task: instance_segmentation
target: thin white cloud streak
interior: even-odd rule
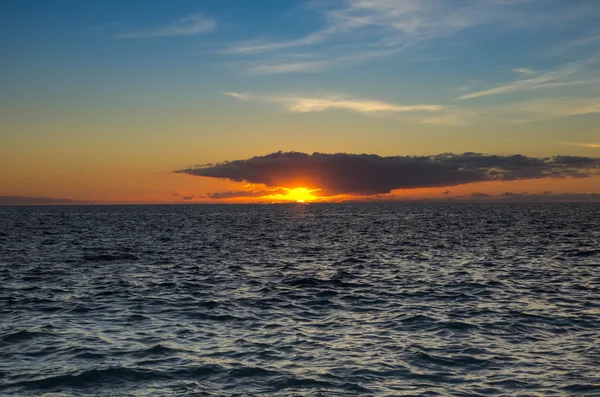
[[[595,10],[584,4],[576,4],[568,9],[544,10],[532,16],[531,0],[473,0],[456,3],[445,0],[348,0],[335,2],[313,0],[307,8],[318,11],[325,21],[323,27],[304,36],[280,41],[258,41],[234,44],[222,52],[240,55],[248,55],[260,53],[283,52],[291,48],[311,46],[319,46],[325,50],[321,60],[329,62],[328,66],[342,66],[346,64],[343,60],[354,58],[363,60],[392,55],[408,47],[436,38],[450,37],[461,31],[483,25],[493,25],[526,28],[542,25],[555,26],[558,21],[573,21],[579,18],[589,18]],[[289,72],[304,72],[305,68],[290,68]],[[365,51],[364,46],[367,42],[372,51]],[[269,69],[268,61],[263,68]]]
[[[264,75],[294,73],[311,73],[359,62],[368,59],[388,56],[399,52],[408,46],[385,49],[374,50],[366,49],[362,51],[343,55],[339,54],[329,59],[318,53],[297,53],[285,54],[279,58],[275,57],[267,62],[262,61],[260,62],[253,61],[249,62],[237,62],[237,68],[244,73],[252,75]],[[318,59],[313,61],[297,61],[298,58],[307,58]],[[432,62],[436,60],[429,59],[421,60],[418,59],[414,62]],[[449,57],[445,57],[442,59],[449,59]]]
[[[589,98],[555,98],[538,100],[514,104],[514,111],[520,110],[523,113],[535,116],[534,120],[583,115],[596,114],[600,114],[600,97],[591,97]]]
[[[241,100],[246,100],[250,97],[248,93],[227,92],[226,92],[224,92],[225,95]]]
[[[537,74],[540,72],[527,68],[516,68],[512,70],[516,73],[527,76],[532,76]]]
[[[266,64],[258,65],[247,69],[248,73],[257,75],[278,74],[297,72],[307,72],[321,70],[329,66],[329,62],[325,61],[312,61],[310,62],[294,62],[288,63]]]
[[[578,54],[584,51],[592,51],[597,52],[597,47],[600,43],[600,34],[588,33],[579,38],[560,42],[547,49],[540,54],[551,57],[562,56],[570,56],[574,54]]]
[[[556,49],[561,50],[574,49],[572,48],[591,46],[595,45],[600,44],[600,34],[592,35],[588,36],[572,41],[564,43],[558,45]]]
[[[307,36],[287,41],[264,43],[257,42],[235,45],[223,51],[224,53],[243,54],[248,54],[272,51],[296,47],[313,45],[321,42],[335,30],[331,29],[324,29],[324,30],[316,32]]]
[[[288,103],[288,109],[293,112],[301,113],[325,111],[331,109],[346,109],[361,113],[384,112],[438,111],[443,108],[438,105],[399,105],[381,101],[367,100],[324,99],[322,98],[291,98],[283,100]]]
[[[481,124],[488,126],[491,122],[505,124],[516,124],[536,122],[547,120],[596,114],[600,114],[600,97],[578,98],[562,97],[537,100],[523,101],[500,105],[480,106],[475,107],[449,106],[444,108],[433,116],[413,119],[416,121],[425,124],[443,126],[460,126]]]
[[[295,113],[300,113],[321,112],[334,109],[348,110],[360,113],[413,112],[434,112],[444,109],[439,105],[426,105],[422,104],[414,105],[402,105],[376,100],[351,99],[342,97],[308,97],[286,96],[249,96],[251,95],[232,92],[227,92],[226,95],[243,100],[252,100],[269,103],[275,103],[283,106],[289,111]]]
[[[521,74],[533,74],[533,77],[514,81],[492,88],[469,93],[458,97],[457,100],[465,100],[495,95],[512,93],[521,91],[560,87],[564,86],[590,84],[597,84],[600,80],[564,80],[582,72],[591,64],[598,62],[598,58],[593,58],[588,60],[575,62],[566,64],[553,71],[537,72],[527,69],[514,69]]]
[[[600,148],[600,143],[584,143],[566,142],[562,142],[562,144],[577,146],[589,148]]]
[[[475,116],[471,112],[462,110],[454,110],[453,112],[449,112],[438,116],[424,118],[419,120],[421,124],[426,124],[440,126],[464,126],[473,123],[475,120]]]
[[[162,26],[152,30],[142,31],[136,31],[121,33],[114,36],[116,38],[146,38],[157,37],[180,36],[188,36],[206,33],[212,31],[216,28],[217,24],[215,20],[205,17],[200,14],[191,14],[175,22],[168,25]]]
[[[408,118],[416,122],[436,126],[461,126],[477,124],[484,124],[494,121],[507,124],[526,123],[558,118],[596,114],[600,114],[600,97],[578,98],[567,97],[517,102],[509,104],[488,106],[471,107],[445,106],[434,104],[420,104],[408,105],[391,103],[379,100],[350,98],[342,96],[323,96],[313,97],[289,95],[285,96],[255,96],[247,93],[225,92],[224,94],[238,100],[276,104],[293,113],[302,113],[321,112],[331,110],[346,110],[366,114],[407,113]],[[435,113],[431,116],[424,114],[428,113]]]

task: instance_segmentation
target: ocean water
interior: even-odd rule
[[[349,395],[430,396],[559,396],[600,395],[600,204],[460,204],[432,205],[386,204],[346,204],[340,205],[249,205],[0,207],[0,396],[344,396]]]

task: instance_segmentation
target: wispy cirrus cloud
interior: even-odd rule
[[[458,97],[459,100],[465,100],[495,95],[513,93],[523,91],[578,85],[600,84],[600,79],[596,78],[584,79],[579,78],[572,79],[581,75],[586,69],[600,60],[598,57],[593,57],[586,60],[569,63],[562,65],[555,70],[540,72],[525,68],[518,68],[513,70],[521,76],[526,76],[527,78],[522,78],[488,89],[471,92]]]
[[[437,104],[399,104],[380,100],[360,98],[341,95],[323,95],[317,96],[295,95],[253,95],[249,93],[229,92],[223,94],[242,101],[253,101],[261,103],[278,105],[293,113],[302,113],[321,112],[331,110],[346,110],[363,114],[386,114],[401,113],[418,123],[442,126],[462,126],[489,122],[493,121],[505,124],[525,123],[565,117],[595,114],[600,114],[600,97],[596,96],[584,97],[555,97],[551,98],[516,102],[500,105],[493,105],[473,107],[465,106],[445,106]]]
[[[326,61],[311,61],[307,62],[286,62],[258,64],[258,65],[249,67],[246,71],[251,74],[261,75],[274,74],[279,74],[295,72],[305,72],[321,70],[328,67],[330,63]]]
[[[566,117],[600,114],[600,97],[596,96],[588,97],[558,97],[514,102],[498,105],[474,106],[447,106],[434,115],[421,117],[419,121],[425,124],[444,126],[460,126],[476,124],[496,123],[509,124],[527,123]]]
[[[600,150],[600,142],[596,143],[589,143],[571,142],[560,142],[563,144],[575,146],[577,146],[589,148],[599,148]]]
[[[557,54],[572,53],[573,51],[577,51],[589,49],[592,49],[600,43],[600,35],[597,30],[594,32],[587,33],[578,38],[561,42],[546,51],[546,55],[552,55],[556,56]]]
[[[262,42],[255,41],[233,45],[225,52],[236,53],[251,53],[268,52],[323,43],[331,40],[338,42],[354,38],[358,35],[368,34],[372,40],[371,45],[378,47],[391,47],[417,39],[447,35],[497,17],[493,9],[504,5],[492,0],[481,0],[461,6],[454,5],[436,0],[410,0],[406,1],[388,0],[348,0],[321,4],[313,2],[314,8],[325,19],[325,26],[320,29],[305,36],[282,41]]]
[[[540,72],[527,68],[517,68],[513,69],[514,72],[525,76],[533,76],[539,73]]]
[[[141,38],[163,37],[174,36],[191,36],[206,33],[212,31],[216,28],[217,24],[215,20],[206,17],[201,14],[191,14],[175,22],[147,30],[140,30],[125,32],[114,35],[115,38],[132,38],[130,39]]]
[[[247,93],[228,92],[224,92],[225,95],[241,100],[245,100],[250,99],[250,95]]]
[[[253,41],[234,45],[224,50],[223,53],[240,54],[249,54],[274,51],[297,47],[307,46],[320,43],[328,37],[334,30],[330,28],[327,28],[303,37],[286,41],[276,42],[267,42]]]
[[[341,96],[308,97],[302,96],[252,96],[246,93],[227,92],[224,94],[240,100],[252,100],[269,103],[275,103],[285,107],[288,110],[295,113],[300,113],[319,112],[336,109],[348,110],[360,113],[410,112],[435,112],[444,108],[439,105],[430,105],[424,104],[406,105],[396,104],[379,100],[361,99],[357,99]]]
[[[252,56],[258,54],[271,54],[280,55],[291,49],[311,47],[323,49],[320,61],[328,61],[328,67],[346,65],[348,59],[365,59],[389,56],[410,47],[418,45],[434,39],[449,38],[463,31],[480,26],[504,28],[509,27],[521,29],[542,26],[553,27],[580,19],[590,18],[600,13],[597,8],[581,2],[564,7],[540,8],[539,3],[528,0],[470,0],[460,1],[438,0],[357,0],[324,1],[313,0],[307,4],[306,9],[316,12],[323,22],[321,27],[302,36],[279,40],[268,41],[255,39],[231,45],[222,52],[239,56]],[[281,69],[288,73],[293,72],[304,72],[306,68],[294,68]],[[435,58],[448,58],[447,54],[441,57],[437,53]],[[263,59],[266,66],[270,63],[268,59]]]
[[[499,111],[503,111],[508,114],[511,113],[523,118],[518,118],[514,121],[533,121],[571,116],[576,116],[592,114],[600,114],[600,97],[575,98],[571,97],[564,97],[560,98],[550,98],[516,103],[498,108]]]

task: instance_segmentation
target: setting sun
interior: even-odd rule
[[[324,198],[314,195],[315,192],[318,192],[322,189],[312,189],[301,187],[296,188],[279,188],[285,193],[280,193],[269,195],[264,198],[274,201],[282,201],[289,202],[306,203],[318,200],[322,200]]]
[[[313,195],[313,193],[322,190],[320,189],[296,188],[291,188],[293,189],[289,189],[287,195],[285,195],[286,199],[300,203],[306,203],[304,202],[314,201],[319,198]]]

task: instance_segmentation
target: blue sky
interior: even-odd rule
[[[600,4],[587,0],[553,1],[503,0],[451,1],[354,0],[350,1],[144,1],[24,1],[5,2],[2,20],[3,75],[7,76],[7,89],[17,94],[29,85],[52,90],[59,83],[71,91],[85,90],[86,85],[106,85],[106,91],[128,93],[143,85],[166,91],[180,89],[195,83],[202,84],[207,95],[231,92],[256,95],[256,100],[300,94],[304,97],[343,96],[367,97],[392,102],[428,103],[458,108],[458,112],[441,111],[445,120],[469,117],[468,110],[479,105],[511,103],[522,100],[574,95],[583,98],[595,95],[600,31],[595,24],[600,16]],[[532,109],[520,118],[542,118],[548,116]],[[440,122],[444,119],[436,115],[430,121]]]
[[[197,163],[249,157],[279,150],[368,152],[386,155],[472,151],[528,154],[539,156],[556,154],[597,155],[600,144],[600,2],[585,0],[318,0],[291,1],[191,0],[169,1],[41,1],[3,1],[0,17],[0,47],[2,51],[0,96],[5,162],[26,167],[43,160],[75,157],[93,169],[91,158],[125,167],[132,162],[145,169],[160,172]]]

